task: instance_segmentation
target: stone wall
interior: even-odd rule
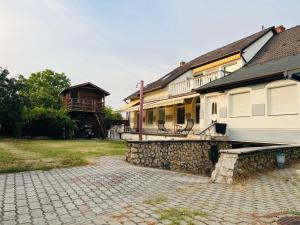
[[[245,148],[226,150],[220,150],[221,154],[218,162],[212,174],[211,178],[213,182],[220,183],[225,183],[230,184],[234,182],[255,175],[259,171],[276,168],[277,164],[276,157],[277,152],[284,152],[286,156],[286,166],[294,161],[300,160],[300,146],[293,146],[289,145],[285,146],[277,145],[278,146],[259,147]]]
[[[209,157],[209,153],[212,146],[218,146],[219,149],[229,149],[233,146],[229,142],[215,141],[189,140],[173,140],[163,141],[128,141],[127,147],[127,151],[126,160],[130,163],[137,165],[145,166],[150,167],[184,171],[195,173],[202,174],[210,175],[214,168],[214,164],[212,163]]]

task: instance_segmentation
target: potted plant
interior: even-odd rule
[[[285,160],[285,153],[281,151],[282,152],[277,152],[276,157],[278,169],[279,168],[281,169],[284,168]]]

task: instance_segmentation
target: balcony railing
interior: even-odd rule
[[[228,72],[219,70],[221,71],[219,71],[211,72],[211,73],[204,75],[191,79],[186,80],[172,84],[170,88],[170,94],[173,95],[177,95],[187,93],[191,91],[191,90],[202,86],[214,80],[219,79],[229,74]]]
[[[97,112],[102,111],[102,110],[104,106],[103,102],[89,99],[81,98],[70,98],[66,103],[66,107],[68,111],[76,111],[93,112]]]

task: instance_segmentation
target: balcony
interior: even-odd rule
[[[101,112],[104,107],[104,103],[103,102],[89,99],[81,98],[71,98],[67,101],[66,102],[66,107],[68,111],[74,111],[91,112]]]
[[[219,71],[215,71],[208,74],[197,77],[183,81],[175,83],[170,86],[170,95],[178,95],[187,93],[191,92],[192,89],[195,89],[204,85],[214,80],[219,79],[229,74],[229,72],[228,72],[220,70]]]

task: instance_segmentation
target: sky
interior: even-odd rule
[[[112,93],[106,100],[107,104],[118,110],[123,103],[123,99],[137,90],[137,84],[141,79],[147,84],[156,80],[178,66],[180,61],[189,61],[205,53],[259,31],[264,27],[283,25],[287,28],[300,24],[299,10],[300,6],[300,0],[254,0],[248,1],[230,0],[224,1],[214,0],[81,0],[0,0],[0,67],[8,68],[11,77],[21,74],[27,77],[32,73],[46,69],[63,72],[70,78],[73,85],[89,81]]]

